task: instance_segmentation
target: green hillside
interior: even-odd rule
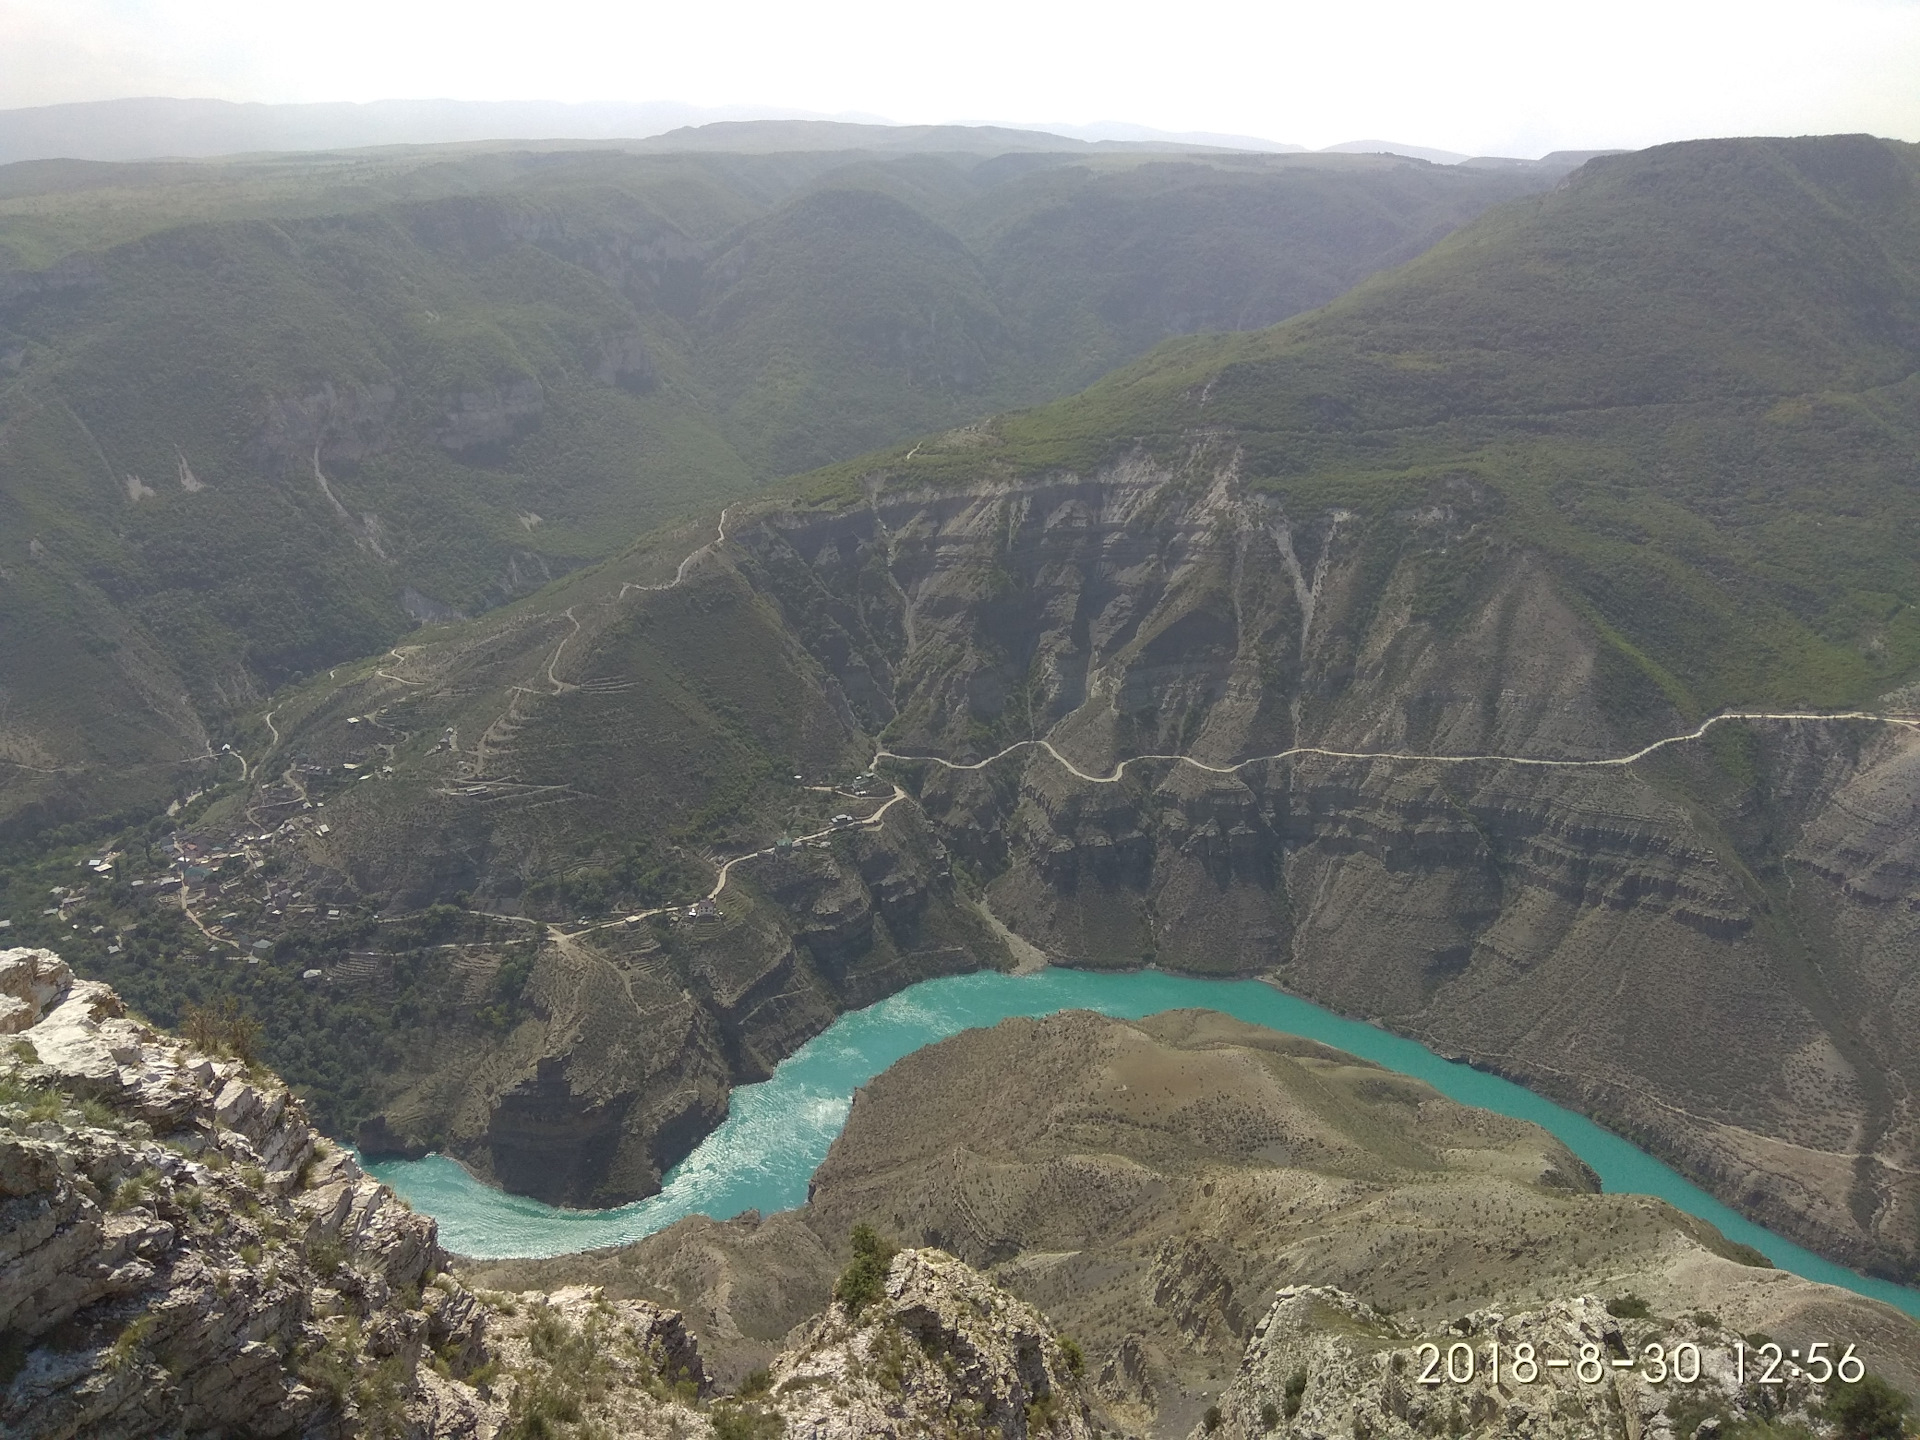
[[[988,431],[827,472],[809,482],[817,503],[829,504],[876,471],[903,485],[971,483],[986,461],[1008,476],[1093,471],[1128,453],[1181,457],[1201,435],[1252,484],[1302,506],[1344,505],[1372,517],[1468,495],[1494,521],[1487,538],[1539,548],[1642,681],[1689,717],[1734,704],[1855,705],[1920,667],[1920,661],[1920,147],[1856,136],[1793,141],[1701,142],[1593,161],[1557,191],[1510,204],[1321,310],[1257,334],[1171,341],[1077,397],[996,420]],[[1473,592],[1471,554],[1432,566],[1423,607],[1463,609]]]
[[[1067,391],[1173,332],[1264,324],[1325,299],[1537,181],[1387,159],[1050,154],[477,152],[456,148],[197,164],[38,162],[0,169],[0,605],[8,687],[0,724],[0,821],[77,815],[190,786],[177,762],[204,752],[278,685],[389,645],[418,622],[479,613],[615,551],[638,532],[789,473]],[[1139,294],[1145,311],[1115,310],[1115,294]]]

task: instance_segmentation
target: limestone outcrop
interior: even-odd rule
[[[1759,1366],[1749,1359],[1745,1384],[1735,1370],[1734,1336],[1699,1318],[1618,1318],[1592,1295],[1558,1300],[1519,1314],[1477,1309],[1434,1336],[1413,1333],[1349,1294],[1332,1286],[1283,1289],[1250,1341],[1239,1374],[1212,1413],[1191,1431],[1193,1440],[1262,1440],[1266,1437],[1365,1437],[1369,1440],[1405,1440],[1434,1435],[1526,1435],[1542,1440],[1577,1440],[1623,1434],[1648,1440],[1704,1440],[1755,1421],[1769,1433],[1827,1433],[1800,1428],[1822,1419],[1828,1388],[1782,1370],[1783,1383],[1766,1389],[1753,1383]],[[1496,1345],[1504,1366],[1497,1380],[1488,1367]]]
[[[23,1440],[222,1434],[330,1440],[377,1436],[421,1440],[494,1440],[494,1436],[617,1434],[647,1440],[786,1434],[827,1439],[910,1434],[1089,1437],[1095,1432],[1075,1350],[1059,1341],[1046,1317],[946,1254],[912,1250],[893,1259],[881,1297],[856,1314],[838,1303],[794,1333],[765,1383],[716,1400],[706,1362],[679,1311],[584,1284],[515,1294],[469,1290],[447,1271],[433,1220],[415,1213],[309,1125],[303,1106],[274,1075],[226,1051],[247,1041],[229,1019],[200,1017],[205,1047],[182,1041],[132,1018],[110,986],[80,979],[50,950],[0,950],[0,995],[8,1030],[0,1045],[0,1433]]]
[[[433,1220],[414,1213],[308,1125],[301,1103],[272,1075],[232,1057],[207,1053],[135,1021],[107,985],[76,979],[51,951],[0,951],[9,1038],[0,1051],[0,1432],[26,1440],[170,1434],[485,1436],[498,1409],[457,1378],[482,1362],[487,1310],[444,1273]]]
[[[1081,1379],[1081,1357],[1061,1342],[1044,1314],[996,1287],[967,1265],[937,1250],[913,1250],[893,1257],[880,1298],[856,1312],[838,1302],[804,1330],[770,1368],[768,1404],[795,1440],[860,1440],[864,1437],[934,1435],[1088,1440],[1100,1429]]]

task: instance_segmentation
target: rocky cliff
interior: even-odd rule
[[[1912,1142],[1904,1091],[1912,1029],[1893,959],[1908,942],[1914,895],[1895,829],[1917,801],[1914,730],[1807,720],[1735,724],[1634,766],[1583,766],[1692,729],[1688,717],[1624,666],[1621,652],[1522,539],[1501,534],[1494,495],[1453,477],[1386,514],[1303,507],[1235,481],[1231,456],[1172,469],[1125,461],[1099,478],[931,491],[878,487],[869,506],[777,515],[737,536],[742,569],[777,603],[880,743],[903,758],[888,763],[1008,926],[1059,963],[1269,976],[1287,988],[1504,1072],[1647,1143],[1770,1224],[1860,1264],[1900,1271],[1911,1262],[1912,1189],[1898,1170]]]
[[[1858,1264],[1904,1273],[1911,1248],[1908,1004],[1898,963],[1913,917],[1897,835],[1913,799],[1920,735],[1865,723],[1788,720],[1728,724],[1631,765],[1596,765],[1692,727],[1524,543],[1499,531],[1497,497],[1454,476],[1374,516],[1297,504],[1239,482],[1226,457],[1202,454],[1181,468],[1128,460],[1095,477],[922,489],[878,482],[871,503],[734,515],[726,535],[677,570],[653,552],[567,586],[548,610],[412,653],[349,684],[299,723],[305,752],[356,765],[373,757],[346,721],[382,715],[396,772],[335,797],[324,844],[293,814],[273,846],[322,894],[403,910],[462,888],[478,908],[564,919],[568,940],[542,949],[527,998],[540,1026],[418,1059],[420,1078],[396,1077],[387,1121],[414,1144],[436,1135],[509,1186],[594,1203],[639,1194],[717,1118],[726,1083],[756,1077],[839,1011],[924,976],[1008,961],[1008,941],[1060,963],[1258,976],[1512,1076],[1635,1137],[1768,1224]],[[660,907],[664,894],[620,893],[637,832],[684,901],[731,862],[718,922],[619,926],[619,909]],[[879,821],[795,846],[790,839],[874,814],[895,781],[909,793]],[[461,964],[476,1003],[505,956],[482,948]],[[299,796],[265,776],[254,813],[288,816]],[[221,903],[268,904],[242,883]],[[879,749],[881,780],[854,782]]]
[[[301,1106],[274,1077],[237,1059],[211,1054],[137,1023],[105,985],[77,980],[50,951],[0,951],[0,992],[8,997],[0,1111],[0,1427],[31,1440],[194,1433],[471,1436],[486,1434],[487,1403],[460,1382],[484,1357],[486,1309],[444,1273],[433,1221],[413,1213],[309,1127]]]
[[[888,1435],[994,1436],[1020,1440],[1041,1435],[1087,1440],[1103,1430],[1082,1377],[1079,1351],[1062,1342],[1045,1315],[1005,1293],[964,1264],[936,1250],[917,1250],[894,1256],[878,1299],[855,1312],[838,1303],[794,1336],[768,1370],[767,1388],[789,1436],[826,1440]]]
[[[835,1439],[913,1433],[1090,1436],[1090,1399],[1046,1317],[937,1251],[895,1257],[875,1300],[855,1311],[828,1303],[744,1396],[715,1398],[701,1351],[676,1311],[585,1285],[516,1293],[470,1291],[447,1272],[432,1220],[413,1212],[308,1126],[302,1106],[276,1078],[211,1034],[191,1045],[136,1021],[107,986],[77,979],[51,951],[0,951],[0,1251],[0,1428],[25,1440],[201,1434],[461,1440],[616,1433],[648,1439],[793,1434]]]

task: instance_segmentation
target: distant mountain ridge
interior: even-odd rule
[[[259,104],[209,99],[133,98],[0,110],[0,164],[37,159],[67,158],[112,161],[517,139],[634,139],[719,120],[800,118],[805,112],[759,107],[702,107],[667,101],[629,103],[485,102],[439,100],[388,100],[364,103]]]
[[[452,144],[576,145],[591,141],[641,148],[773,152],[789,150],[949,151],[963,153],[1008,153],[1063,150],[1228,151],[1274,154],[1392,154],[1436,163],[1531,167],[1564,173],[1602,151],[1558,152],[1538,159],[1472,156],[1400,142],[1358,139],[1311,152],[1307,147],[1253,136],[1205,131],[1173,132],[1121,121],[1084,124],[907,124],[762,106],[703,107],[672,101],[623,102],[469,101],[430,99],[274,104],[155,96],[0,110],[0,165],[46,160],[134,161]]]
[[[633,142],[672,135],[674,148],[841,149],[1059,150],[1080,148],[1300,150],[1296,147],[1232,136],[1175,135],[1140,127],[1047,128],[998,125],[905,125],[770,106],[705,107],[670,101],[624,102],[470,101],[428,99],[276,104],[156,96],[0,110],[0,164],[58,158],[115,161],[483,142]]]

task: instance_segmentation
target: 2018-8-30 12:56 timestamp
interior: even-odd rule
[[[1615,1354],[1596,1342],[1587,1342],[1561,1353],[1523,1342],[1505,1347],[1495,1340],[1482,1347],[1461,1341],[1443,1347],[1430,1341],[1416,1348],[1417,1383],[1433,1386],[1474,1382],[1531,1384],[1554,1372],[1566,1372],[1582,1383],[1596,1384],[1612,1373],[1634,1372],[1650,1384],[1694,1384],[1702,1374],[1701,1347],[1690,1341],[1667,1347],[1655,1341],[1642,1346],[1639,1353]],[[1818,1384],[1859,1381],[1866,1371],[1853,1343],[1842,1347],[1827,1341],[1812,1342],[1803,1350],[1769,1341],[1755,1348],[1736,1338],[1729,1349],[1735,1383],[1775,1387],[1801,1377]]]

